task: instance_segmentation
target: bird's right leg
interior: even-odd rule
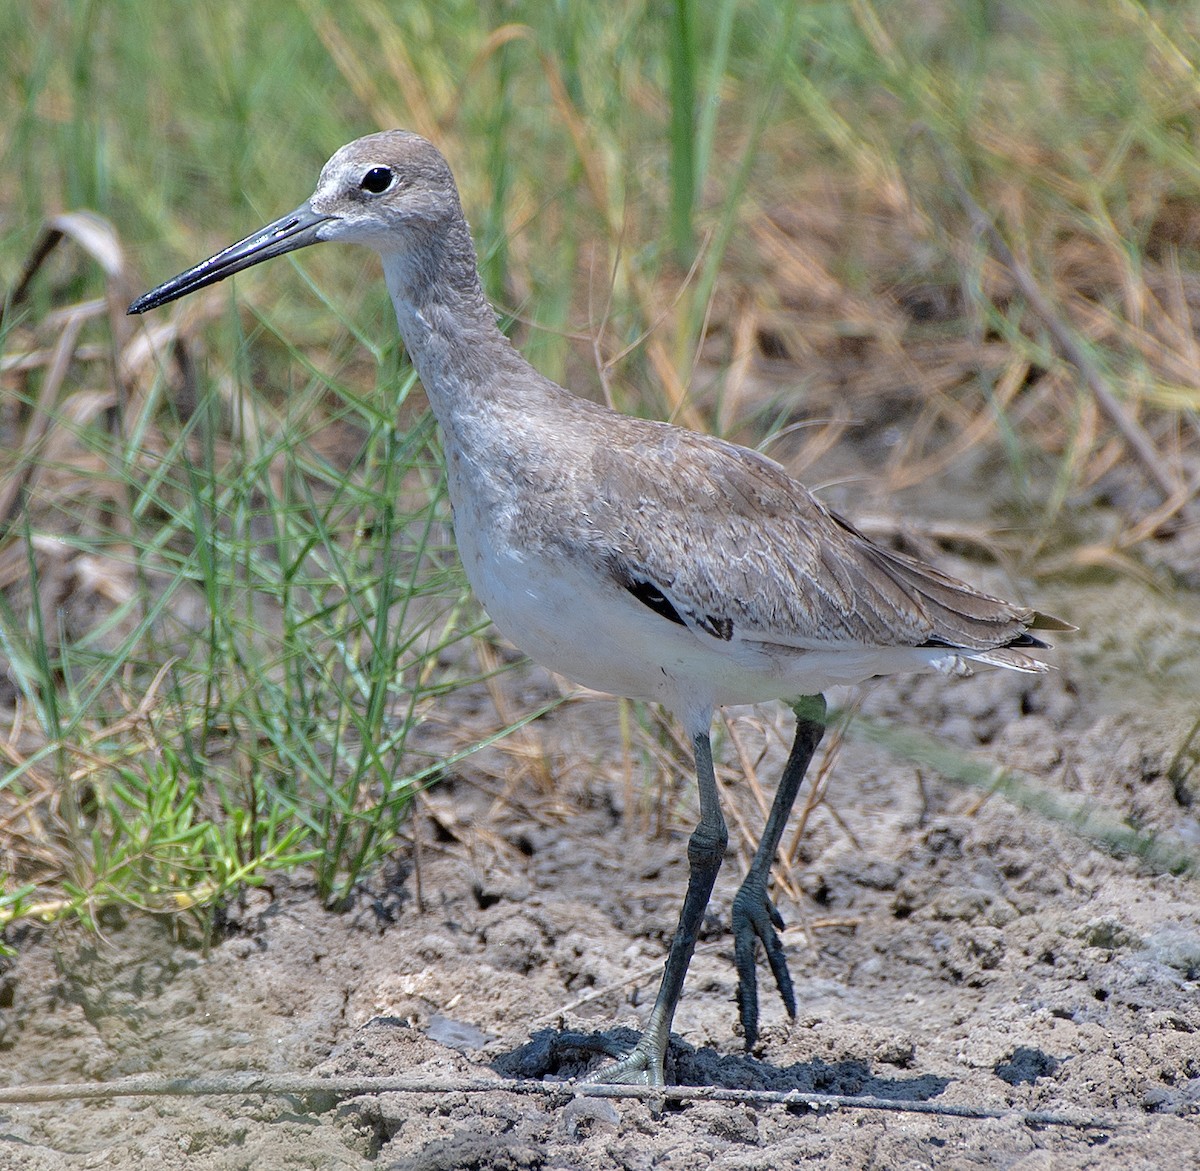
[[[688,843],[689,881],[678,925],[674,936],[656,1001],[642,1037],[627,1056],[592,1073],[587,1080],[600,1083],[662,1085],[665,1077],[664,1065],[671,1026],[708,902],[727,847],[728,831],[720,807],[713,765],[709,734],[707,729],[693,737],[700,802],[700,820]]]

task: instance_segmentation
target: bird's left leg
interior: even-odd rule
[[[734,898],[732,912],[732,924],[735,943],[735,962],[738,975],[738,1005],[747,1051],[755,1044],[758,1033],[758,1001],[755,964],[757,942],[762,942],[771,969],[789,1015],[794,1018],[796,1013],[795,995],[782,943],[776,930],[784,927],[782,918],[769,897],[767,883],[780,840],[799,789],[816,748],[824,734],[826,705],[823,696],[798,698],[792,705],[797,721],[794,741],[761,838],[747,876]]]

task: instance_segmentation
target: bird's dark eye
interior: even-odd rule
[[[360,185],[361,189],[372,194],[381,194],[393,184],[394,174],[391,168],[384,166],[376,166],[367,171],[361,180]]]

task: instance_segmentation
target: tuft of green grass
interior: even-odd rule
[[[477,677],[466,646],[483,621],[467,599],[449,536],[442,471],[428,414],[407,403],[415,382],[392,346],[374,352],[377,385],[370,395],[343,381],[337,368],[319,376],[263,317],[235,353],[229,370],[199,371],[190,341],[167,324],[158,341],[181,358],[176,385],[142,353],[132,332],[120,357],[127,383],[105,389],[104,362],[91,361],[80,386],[45,394],[49,371],[30,364],[41,393],[19,399],[12,424],[25,432],[12,468],[29,470],[18,508],[0,539],[10,587],[0,598],[0,644],[12,686],[13,721],[1,745],[0,804],[7,830],[0,868],[6,879],[0,925],[21,917],[77,916],[90,923],[111,902],[161,910],[201,909],[272,869],[309,865],[321,896],[336,904],[393,848],[415,791],[473,746],[442,738],[436,761],[409,745],[440,699]],[[285,397],[256,394],[238,376],[256,346],[273,333],[296,376]],[[41,350],[22,325],[10,332],[10,347],[32,359]],[[52,318],[34,332],[53,333]]]

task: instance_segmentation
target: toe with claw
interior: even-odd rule
[[[739,890],[733,903],[732,925],[735,942],[735,962],[738,975],[738,1006],[747,1050],[753,1047],[758,1035],[758,1004],[756,966],[757,942],[762,943],[771,970],[789,1016],[796,1016],[795,994],[782,942],[778,933],[784,928],[783,920],[767,893],[765,880],[752,873]]]
[[[591,1072],[584,1080],[589,1083],[612,1085],[637,1085],[657,1087],[665,1085],[665,1052],[659,1050],[655,1044],[649,1040],[647,1035],[626,1055],[615,1062]]]

